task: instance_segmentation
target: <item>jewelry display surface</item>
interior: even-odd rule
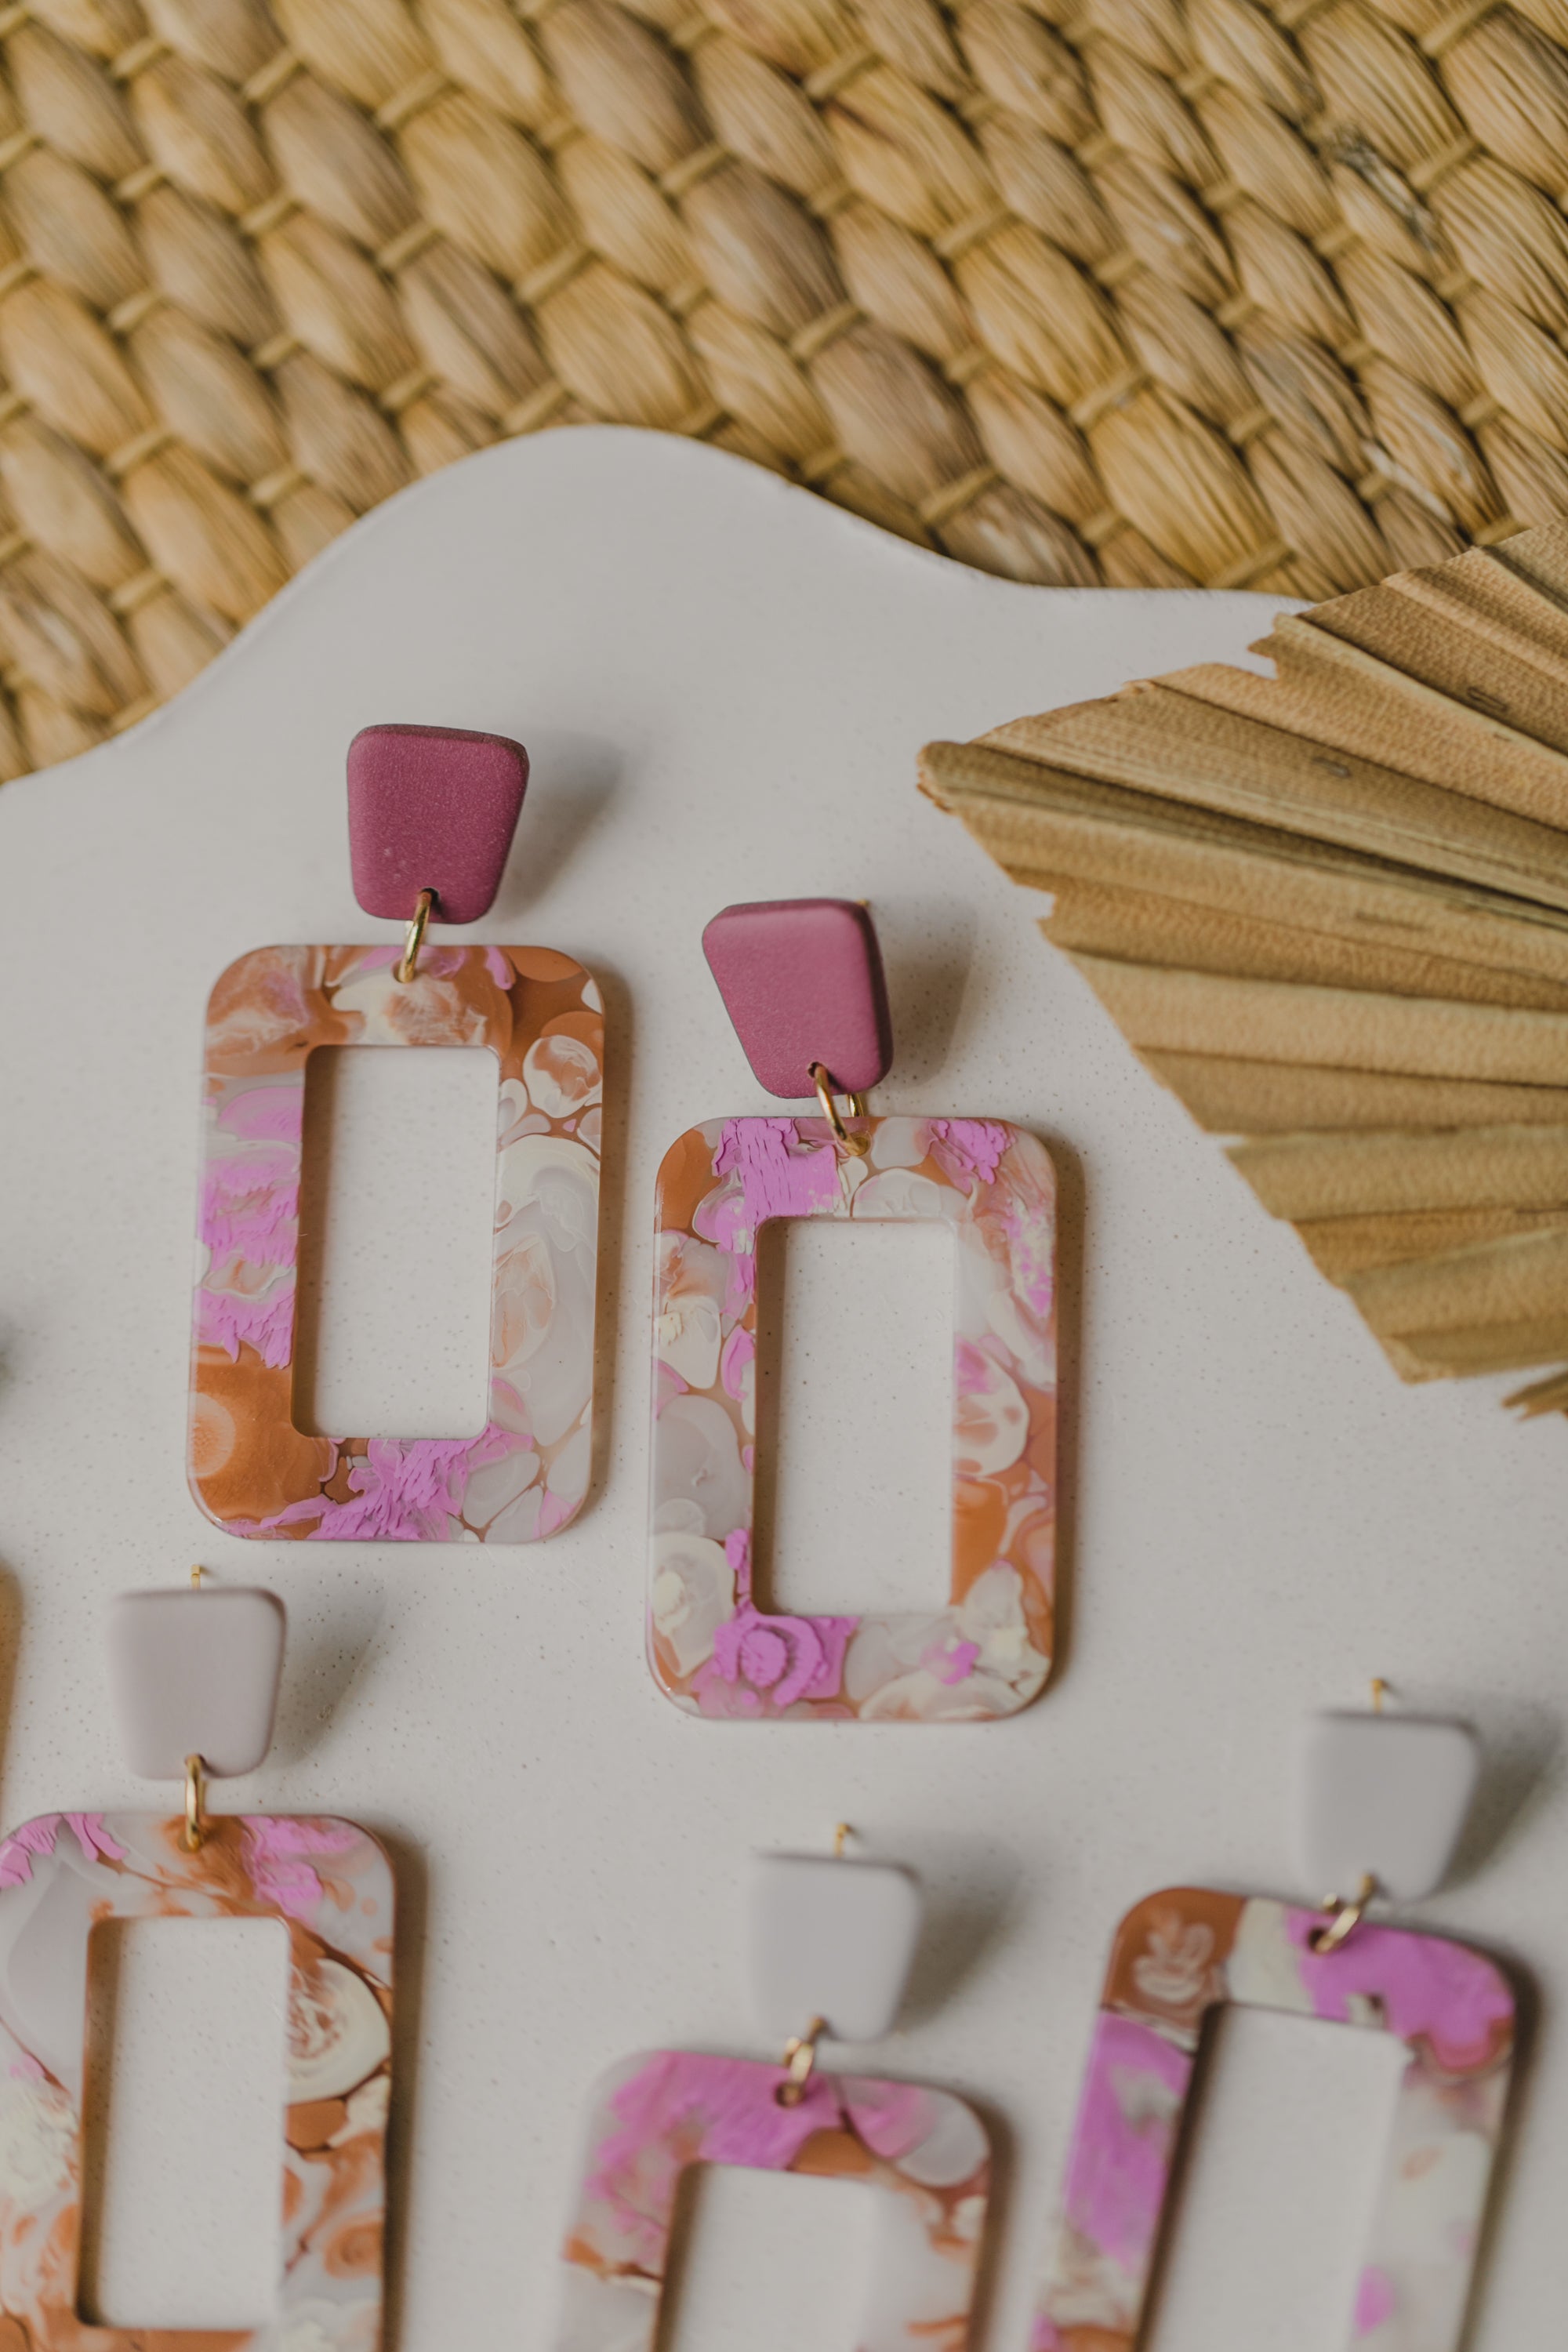
[[[410,1946],[396,2061],[416,2093],[393,2173],[398,2352],[497,2340],[546,2352],[587,2087],[628,2050],[756,2051],[737,1947],[736,1877],[760,1844],[819,1845],[842,1819],[920,1871],[931,1914],[908,2009],[921,2039],[856,2050],[856,2074],[953,2084],[1005,2125],[1005,2219],[984,2352],[1026,2344],[1110,1937],[1130,1904],[1176,1872],[1223,1890],[1274,1885],[1289,1760],[1279,1729],[1308,1705],[1353,1704],[1380,1673],[1412,1709],[1464,1715],[1487,1737],[1479,1831],[1422,1927],[1521,1961],[1550,2021],[1568,2000],[1560,1850],[1568,1791],[1548,1769],[1568,1705],[1567,1450],[1508,1424],[1489,1390],[1401,1391],[1352,1311],[1136,1064],[1112,1023],[1034,929],[1038,908],[916,792],[917,749],[1197,660],[1237,660],[1274,609],[1268,599],[1051,593],[984,579],[905,546],[715,450],[597,430],[539,436],[448,469],[356,526],[174,706],[77,763],[0,789],[6,945],[0,982],[6,1143],[0,1171],[0,1818],[16,1823],[88,1790],[113,1814],[147,1803],[113,1749],[98,1655],[106,1599],[192,1560],[286,1598],[293,1631],[264,1809],[342,1815],[389,1837]],[[880,1117],[971,1109],[1039,1137],[1058,1168],[1063,1312],[1060,1583],[1068,1622],[1048,1693],[1007,1726],[731,1728],[685,1720],[644,1664],[654,1179],[670,1139],[716,1114],[770,1114],[725,1029],[699,940],[715,908],[768,893],[868,898],[887,960],[899,1057],[872,1107]],[[542,1546],[242,1541],[205,1523],[184,1488],[184,1430],[204,1003],[218,975],[256,943],[365,937],[345,876],[343,749],[357,728],[398,718],[521,737],[534,762],[526,817],[486,937],[549,941],[601,982],[609,1018],[595,1465],[579,1517]],[[1472,2352],[1549,2340],[1561,2317],[1561,2210],[1568,2189],[1568,2048],[1555,2029],[1536,2035],[1477,2305]],[[1225,2294],[1256,2323],[1161,2338],[1157,2352],[1309,2352],[1343,2337],[1363,2248],[1323,2179],[1293,2217],[1316,2252],[1300,2297],[1270,2306],[1266,2231],[1227,2242]],[[847,1424],[863,1433],[855,1515],[882,1513],[911,1473],[906,1433],[886,1424],[873,1346],[814,1361],[789,1430],[797,1453]],[[915,1591],[891,1559],[883,1606],[944,1606],[946,1583]],[[1238,2200],[1255,2188],[1217,2138],[1200,2158]],[[445,1334],[421,1326],[395,1344],[434,1361]],[[836,1559],[812,1570],[833,1610]]]

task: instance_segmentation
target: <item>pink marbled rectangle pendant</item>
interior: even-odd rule
[[[1498,1966],[1481,1953],[1447,1938],[1363,1922],[1331,1953],[1313,1949],[1324,1916],[1266,1899],[1180,1887],[1149,1896],[1126,1916],[1117,1932],[1075,2126],[1058,2243],[1031,2339],[1031,2352],[1134,2352],[1171,2194],[1175,2151],[1192,2091],[1202,2025],[1210,2010],[1232,2002],[1393,2032],[1409,2048],[1351,2325],[1352,2339],[1403,2352],[1454,2352],[1462,2337],[1496,2149],[1502,2129],[1514,2053],[1515,1995]]]
[[[649,1662],[661,1688],[689,1712],[731,1719],[977,1721],[1013,1715],[1041,1691],[1050,1665],[1056,1497],[1055,1176],[1047,1152],[1033,1136],[1000,1121],[885,1116],[851,1122],[869,1144],[865,1158],[837,1148],[823,1118],[767,1116],[712,1122],[687,1132],[665,1156],[658,1189]],[[771,1218],[922,1220],[947,1223],[955,1240],[952,1580],[947,1608],[858,1616],[789,1616],[759,1611],[752,1591],[758,1234]]]
[[[391,2082],[394,1883],[386,1854],[367,1831],[340,1819],[210,1815],[201,1847],[186,1851],[184,1818],[114,1812],[52,1814],[28,1822],[0,1844],[0,2117],[8,2159],[0,2170],[0,2341],[45,2352],[137,2352],[155,2340],[195,2352],[258,2352],[293,2341],[370,2352],[382,2342],[386,2129]],[[282,2272],[275,2316],[258,2328],[168,2331],[85,2325],[77,2315],[83,2196],[84,2024],[90,1933],[100,1921],[182,1917],[277,1918],[289,1929],[291,1957],[281,2176]]]
[[[191,1490],[207,1517],[232,1535],[289,1538],[524,1543],[548,1537],[574,1517],[585,1496],[591,1457],[604,1017],[596,983],[572,958],[548,949],[426,946],[411,982],[395,979],[397,948],[288,947],[257,950],[228,968],[213,992],[206,1022],[199,1239],[191,1370],[188,1471]],[[307,1062],[312,1049],[327,1045],[488,1047],[498,1057],[500,1084],[488,1418],[483,1432],[466,1441],[310,1436],[293,1423],[300,1190]]]
[[[990,2151],[984,2126],[972,2108],[950,2093],[888,2080],[816,2072],[795,2106],[778,2100],[788,2074],[779,2065],[682,2052],[655,2052],[626,2060],[601,2082],[595,2095],[584,2177],[563,2250],[563,2306],[552,2342],[556,2352],[651,2352],[658,2335],[679,2190],[686,2170],[701,2163],[868,2182],[887,2193],[887,2208],[874,2256],[869,2300],[853,2340],[889,2352],[967,2352],[989,2193]]]

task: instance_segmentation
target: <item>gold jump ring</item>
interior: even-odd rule
[[[414,915],[406,926],[403,959],[395,968],[394,976],[397,982],[406,984],[416,976],[417,961],[436,899],[436,894],[431,888],[420,890]]]
[[[786,2044],[783,2057],[789,2078],[779,2086],[775,2095],[779,2105],[788,2107],[798,2106],[804,2098],[815,2068],[817,2041],[826,2031],[826,2021],[819,2017],[813,2020],[805,2035],[792,2038]]]
[[[870,1138],[863,1134],[851,1135],[845,1125],[835,1102],[835,1090],[831,1075],[821,1062],[813,1062],[808,1068],[823,1114],[828,1125],[836,1146],[858,1158],[866,1156],[870,1147]],[[852,1117],[860,1120],[867,1116],[864,1095],[847,1092],[845,1096]]]
[[[203,1757],[194,1753],[185,1759],[185,1826],[183,1842],[186,1850],[193,1853],[199,1850],[204,1841],[206,1826],[205,1809],[205,1766]]]
[[[1320,1956],[1326,1956],[1341,1947],[1359,1925],[1368,1905],[1376,1892],[1376,1878],[1369,1874],[1363,1876],[1355,1898],[1343,1904],[1336,1895],[1327,1897],[1321,1908],[1334,1915],[1327,1927],[1313,1932],[1309,1940],[1312,1950]]]

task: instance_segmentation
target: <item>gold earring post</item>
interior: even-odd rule
[[[819,2017],[813,2019],[805,2035],[792,2038],[786,2044],[783,2061],[789,2078],[779,2086],[775,2095],[779,2105],[788,2107],[799,2106],[805,2095],[814,2071],[818,2040],[826,2031],[826,2021]]]
[[[1329,1925],[1314,1932],[1310,1940],[1312,1950],[1320,1956],[1326,1956],[1341,1947],[1359,1925],[1368,1905],[1376,1893],[1377,1882],[1373,1875],[1367,1874],[1363,1876],[1355,1897],[1348,1903],[1342,1903],[1337,1895],[1328,1895],[1321,1907],[1324,1912],[1333,1914]]]

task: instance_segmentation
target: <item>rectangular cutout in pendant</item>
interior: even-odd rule
[[[1398,2087],[1409,2053],[1391,2034],[1352,2032],[1316,2019],[1231,2006],[1209,2019],[1187,2147],[1147,2352],[1211,2352],[1215,2344],[1268,2344],[1270,2352],[1321,2352],[1323,2346],[1348,2343],[1369,2210],[1386,2162]]]
[[[710,2164],[690,2167],[680,2184],[669,2267],[653,2352],[856,2352],[870,2298],[881,2191],[862,2183]]]
[[[308,1066],[300,1201],[300,1255],[294,1411],[296,1427],[311,1435],[342,1428],[423,1439],[474,1439],[485,1427],[491,1255],[496,1182],[497,1068],[494,1055],[479,1048],[433,1047],[414,1055],[353,1046],[316,1050]]]
[[[931,1222],[843,1223],[824,1220],[787,1220],[764,1227],[759,1250],[757,1361],[758,1473],[756,1555],[760,1606],[794,1613],[940,1610],[946,1600],[952,1551],[952,1304],[954,1250],[951,1225]]]
[[[289,1943],[281,1919],[153,1918],[104,1922],[94,1930],[90,1948],[80,2310],[100,2326],[142,2329],[213,2329],[258,2326],[276,2314],[282,2270],[282,2221],[278,2158],[283,2130]]]

